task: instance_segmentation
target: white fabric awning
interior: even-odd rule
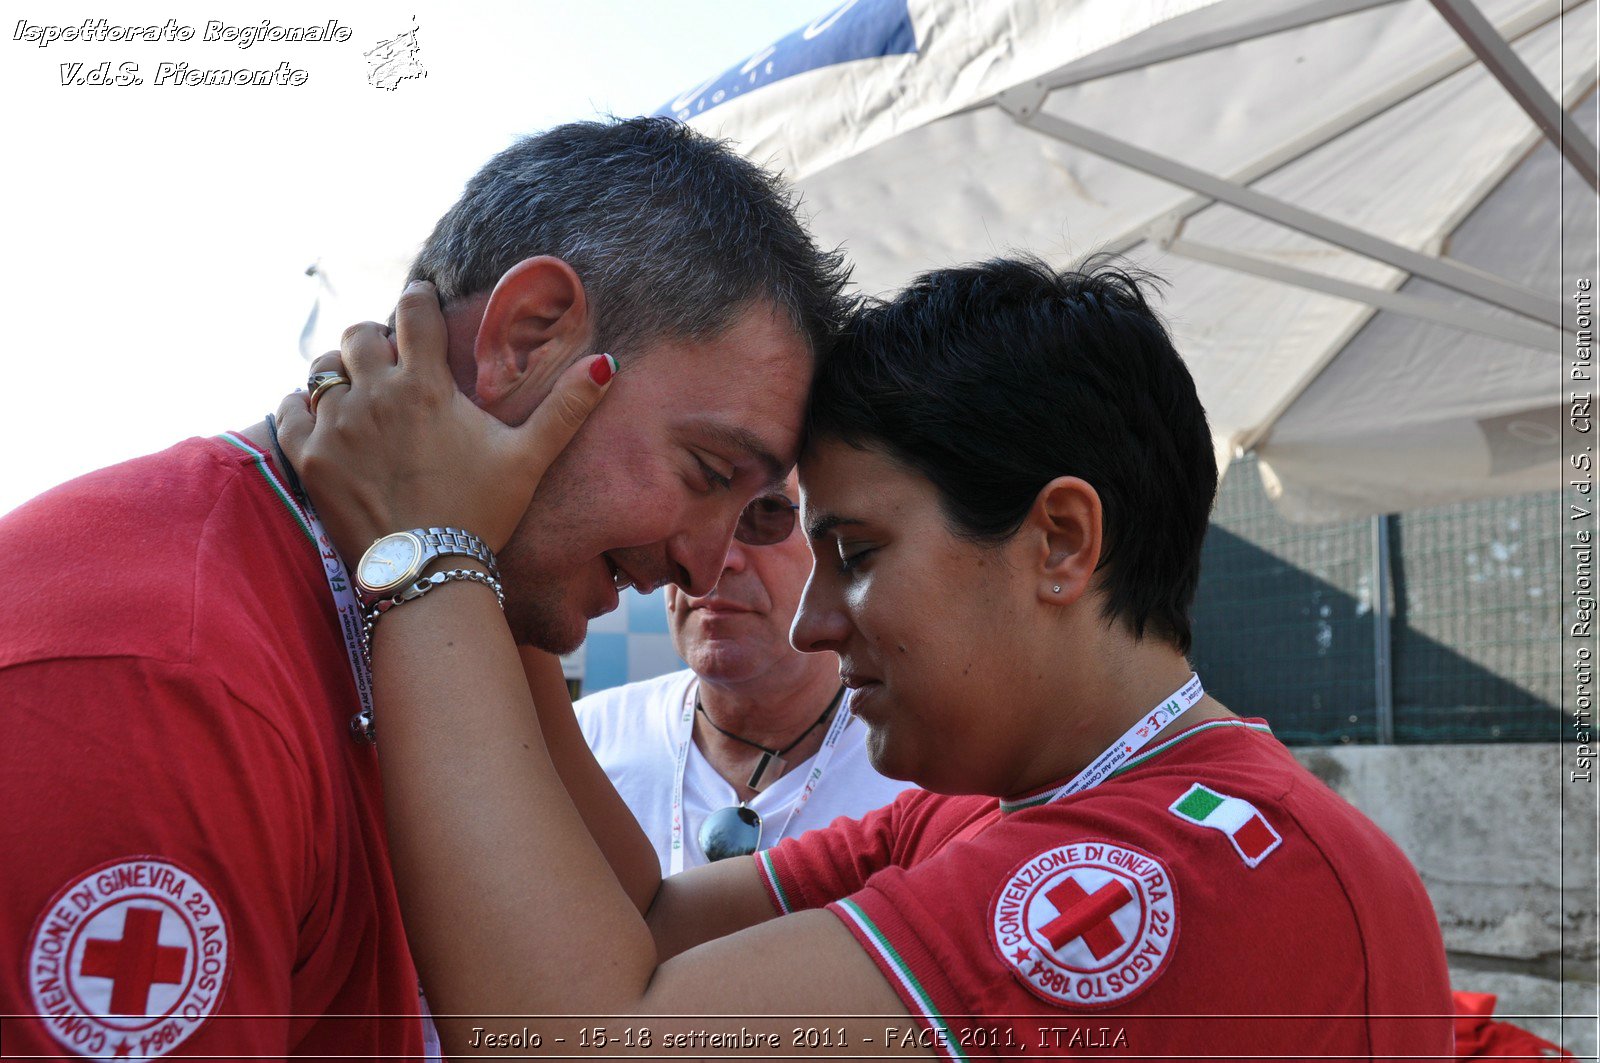
[[[1252,449],[1279,507],[1297,520],[1329,519],[1558,486],[1563,357],[1574,321],[1564,279],[1595,272],[1595,193],[1428,0],[992,0],[853,0],[664,107],[795,180],[820,240],[846,246],[864,291],[891,292],[922,270],[1026,249],[1064,267],[1100,249],[1118,250],[1171,281],[1164,309],[1210,414],[1220,459]],[[1594,0],[1480,0],[1477,9],[1593,141],[1596,68]]]

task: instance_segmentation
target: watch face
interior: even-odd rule
[[[362,557],[356,573],[357,581],[368,591],[383,592],[397,587],[415,573],[422,554],[422,543],[410,533],[395,533],[377,540]]]

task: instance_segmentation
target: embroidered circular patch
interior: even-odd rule
[[[1169,959],[1178,929],[1174,887],[1168,869],[1155,857],[1129,846],[1103,841],[1089,841],[1049,849],[1024,862],[997,891],[991,910],[993,940],[999,957],[1032,992],[1052,1004],[1096,1009],[1122,1002],[1148,987],[1161,973]]]
[[[150,1059],[170,1053],[198,1030],[216,1009],[228,978],[230,954],[227,921],[213,894],[192,872],[160,857],[128,857],[97,867],[65,885],[46,906],[31,934],[27,971],[35,1011],[57,1042],[74,1053],[111,1058]]]

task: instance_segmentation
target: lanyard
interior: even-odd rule
[[[698,679],[686,685],[679,722],[680,739],[677,745],[671,815],[669,874],[680,874],[684,868],[684,791],[687,761],[693,741],[694,708],[698,691]],[[841,702],[830,725],[800,793],[773,840],[779,840],[784,837],[795,819],[814,793],[825,771],[842,734],[851,719],[848,696]]]
[[[350,719],[350,733],[354,740],[370,744],[375,741],[372,730],[373,706],[370,666],[365,650],[363,614],[344,564],[307,498],[287,489],[274,471],[265,454],[238,434],[230,432],[222,436],[230,443],[253,454],[259,470],[317,546],[337,614],[361,709]],[[419,981],[418,1000],[425,1063],[439,1063],[442,1057],[439,1037]]]
[[[1175,721],[1204,697],[1204,689],[1197,674],[1192,674],[1188,682],[1159,704],[1070,781],[1056,790],[1020,802],[1006,803],[1009,808],[1024,804],[1033,807],[1093,788],[1110,776],[1116,769],[1139,752],[1161,730]]]
[[[254,455],[259,469],[317,546],[336,612],[361,710],[350,718],[351,737],[358,742],[372,743],[373,700],[370,669],[365,651],[363,613],[346,568],[309,501],[290,492],[275,473],[265,454],[241,436],[230,432],[223,438]]]

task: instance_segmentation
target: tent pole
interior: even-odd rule
[[[996,101],[1022,126],[1277,223],[1558,328],[1563,327],[1563,303],[1488,273],[1452,261],[1431,257],[1247,187],[1234,183],[1041,110],[1043,90],[1007,90]]]
[[[1228,176],[1235,184],[1248,185],[1305,156],[1473,64],[1475,57],[1469,49],[1462,48],[1345,111],[1275,151]],[[1497,31],[1508,39],[1516,40],[1544,25],[1551,19],[1536,5],[1500,24]],[[1146,239],[1147,223],[1138,226],[1101,245],[1112,253],[1124,253]],[[1179,222],[1211,205],[1215,201],[1205,196],[1192,196],[1179,204],[1169,215]],[[1559,14],[1580,5],[1585,0],[1564,0]]]
[[[1431,0],[1434,7],[1552,143],[1556,144],[1567,160],[1591,187],[1600,189],[1600,174],[1596,167],[1596,148],[1575,121],[1546,90],[1535,75],[1470,0]]]
[[[1392,635],[1389,613],[1391,568],[1389,546],[1389,514],[1376,514],[1371,519],[1374,565],[1374,581],[1373,596],[1376,729],[1378,744],[1391,745],[1395,744],[1395,730],[1392,671]]]
[[[1466,307],[1456,307],[1436,301],[1351,282],[1217,247],[1180,238],[1155,239],[1162,249],[1183,257],[1367,305],[1551,354],[1559,354],[1563,338],[1559,331],[1516,319],[1492,316]]]
[[[1062,69],[1044,81],[1047,88],[1054,90],[1249,41],[1394,3],[1399,0],[1320,0],[1313,4],[1272,12],[1239,25],[1197,35],[1119,58],[1098,61],[1091,55]]]

